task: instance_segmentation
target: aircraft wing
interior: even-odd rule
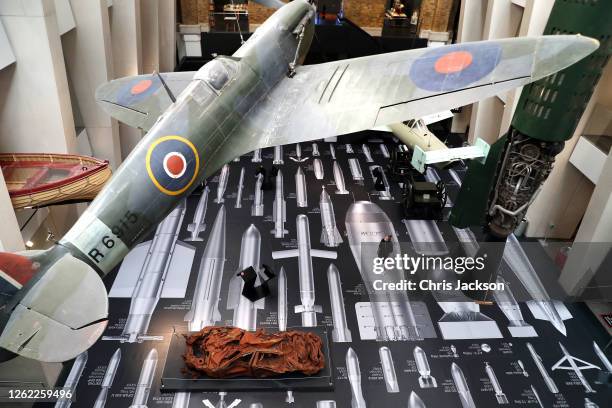
[[[122,78],[114,80],[100,86],[96,91],[96,99],[108,114],[124,123],[147,131],[151,128],[161,114],[170,106],[172,102],[157,74],[149,74]],[[177,96],[187,87],[196,72],[173,72],[160,74],[174,95]]]
[[[284,78],[251,113],[247,132],[252,132],[251,150],[282,144],[301,142],[355,132],[400,122],[469,104],[545,77],[570,65],[597,49],[598,41],[586,37],[558,35],[507,39],[457,44],[434,48],[411,50],[298,67],[293,78]],[[544,108],[536,107],[541,115]]]

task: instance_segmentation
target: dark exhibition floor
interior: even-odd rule
[[[492,407],[497,405],[539,407],[608,407],[612,392],[600,382],[606,369],[594,343],[603,350],[608,336],[583,304],[524,303],[531,295],[520,282],[535,278],[515,275],[515,261],[502,262],[501,273],[521,309],[508,297],[492,299],[496,304],[476,304],[468,299],[437,292],[419,291],[409,294],[410,303],[402,305],[405,293],[391,301],[378,299],[372,306],[356,262],[357,246],[351,249],[350,242],[370,241],[377,245],[382,230],[395,234],[406,251],[443,255],[456,246],[469,253],[469,231],[455,229],[446,222],[403,220],[398,184],[388,179],[389,191],[376,191],[372,171],[388,163],[387,153],[397,145],[390,138],[376,139],[380,133],[372,132],[369,139],[357,140],[346,137],[335,143],[302,143],[300,156],[295,145],[262,151],[233,162],[187,200],[185,214],[180,208],[170,215],[183,217],[178,229],[159,228],[157,233],[179,238],[165,254],[150,251],[150,241],[134,249],[120,268],[105,280],[110,297],[109,324],[104,336],[64,374],[79,382],[73,407],[130,407],[353,407]],[[182,369],[183,334],[211,324],[262,328],[275,331],[284,326],[319,333],[329,349],[328,367],[312,379],[298,376],[264,380],[195,380]],[[252,266],[268,265],[278,276],[270,282],[271,295],[253,304],[240,296],[241,279],[235,273]],[[547,293],[553,298],[559,290],[547,281],[557,268],[538,243],[523,247]],[[463,173],[459,166],[455,172],[429,170],[428,179],[441,178],[449,190],[449,212]],[[166,256],[169,263],[162,273],[149,266],[148,257]],[[269,177],[273,163],[282,172],[283,192],[277,190],[276,178]],[[260,165],[267,169],[269,181],[260,186],[254,174]],[[151,318],[135,314],[154,309]],[[375,314],[387,322],[377,328]],[[377,332],[388,340],[376,341]],[[286,210],[285,223],[282,216],[284,198]],[[221,387],[226,393],[207,391]],[[430,241],[425,247],[417,240]]]

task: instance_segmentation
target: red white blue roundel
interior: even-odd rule
[[[136,77],[132,80],[127,82],[119,91],[117,97],[117,102],[124,106],[130,106],[139,103],[147,98],[157,91],[161,85],[159,77],[155,75],[143,76]]]
[[[179,136],[165,136],[154,141],[149,148],[146,157],[146,166],[149,177],[158,189],[164,193],[170,195],[178,195],[186,191],[194,182],[198,173],[199,167],[199,158],[198,153],[194,145],[188,140]]]
[[[493,71],[500,61],[502,50],[498,44],[471,44],[467,43],[445,47],[435,48],[427,52],[414,61],[410,69],[410,78],[418,87],[429,91],[438,92],[453,91],[464,88],[478,81]]]

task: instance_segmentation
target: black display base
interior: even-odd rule
[[[210,392],[255,390],[260,391],[272,390],[315,391],[333,391],[334,387],[333,378],[333,368],[329,344],[328,333],[326,327],[317,327],[307,328],[300,327],[289,329],[312,332],[321,337],[326,364],[323,370],[316,375],[308,376],[301,374],[290,374],[269,378],[259,379],[244,377],[237,377],[225,379],[212,378],[203,376],[193,379],[191,373],[187,372],[183,357],[185,350],[185,336],[191,333],[175,333],[172,337],[161,379],[161,388],[162,392],[197,391]]]

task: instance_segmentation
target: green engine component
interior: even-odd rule
[[[455,227],[484,226],[495,235],[502,238],[511,233],[523,216],[535,194],[550,172],[556,154],[562,150],[563,142],[571,138],[612,52],[612,1],[594,0],[556,0],[552,10],[544,34],[581,34],[600,40],[600,48],[588,57],[564,70],[524,87],[508,134],[494,143],[485,163],[471,162],[461,190],[456,200],[449,220]]]
[[[536,139],[546,141],[564,141],[571,138],[599,79],[612,51],[612,1],[598,0],[557,0],[551,12],[544,34],[548,35],[563,34],[581,34],[600,40],[600,48],[584,59],[564,70],[524,87],[513,118],[512,126],[522,133]]]

